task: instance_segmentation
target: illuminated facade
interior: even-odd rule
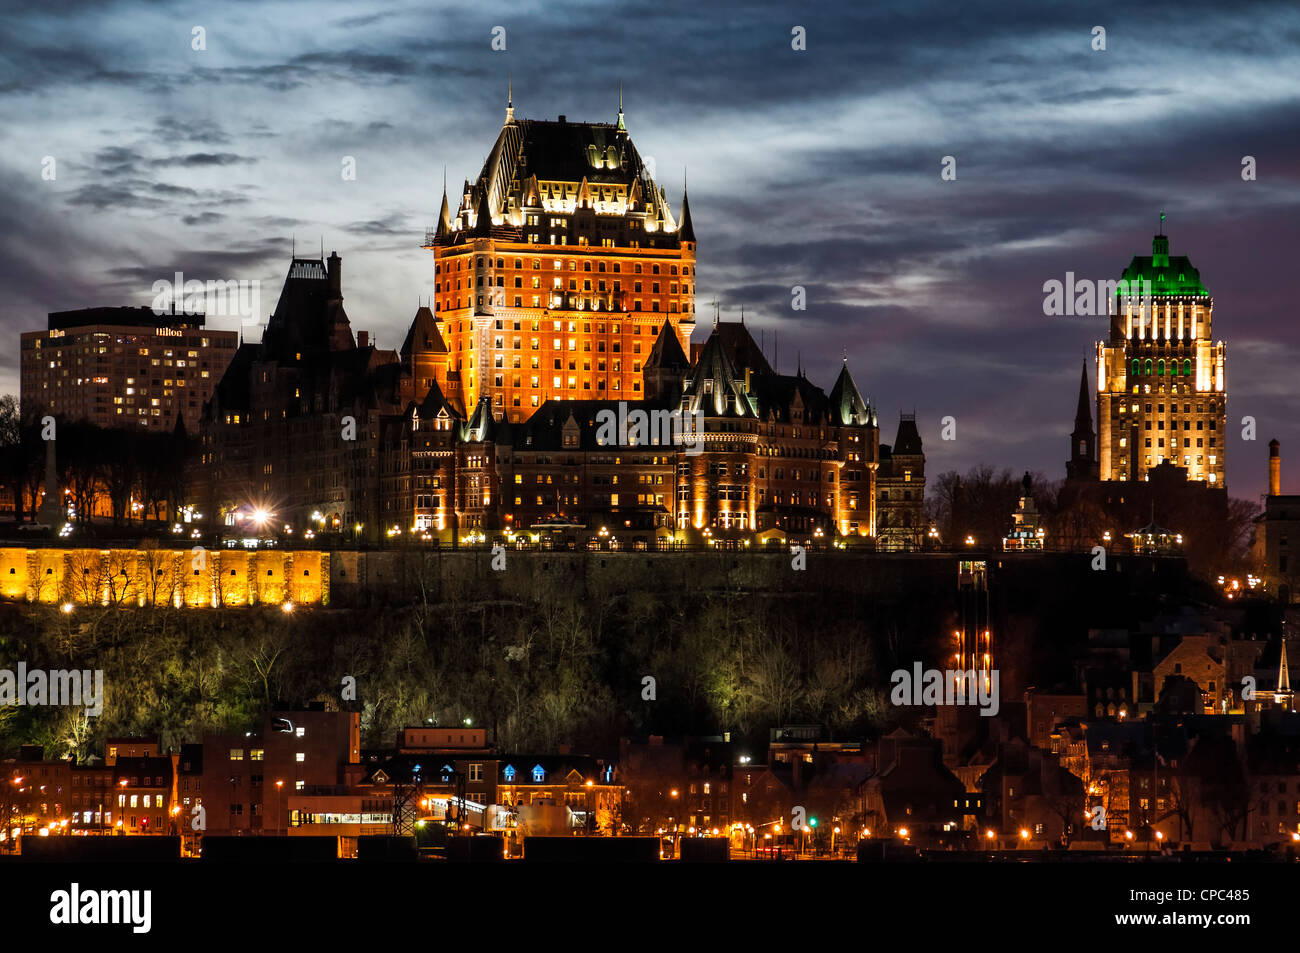
[[[50,313],[47,330],[21,334],[21,399],[24,405],[43,408],[46,413],[72,420],[84,420],[103,427],[139,426],[155,430],[172,430],[179,416],[191,432],[197,427],[203,407],[235,354],[238,332],[206,329],[202,314],[156,314],[148,307],[109,307]]]
[[[729,535],[753,533],[779,538],[794,532],[825,536],[875,536],[876,473],[879,462],[878,428],[874,409],[862,397],[845,363],[828,397],[799,371],[794,377],[775,373],[742,323],[718,323],[701,349],[684,383],[679,410],[701,419],[703,452],[679,458],[675,513],[677,528]]]
[[[322,551],[283,551],[210,550],[197,556],[192,549],[101,549],[0,548],[0,599],[65,606],[65,611],[89,605],[203,607],[228,607],[268,604],[282,606],[289,604],[322,605],[329,602],[330,553]]]
[[[425,247],[434,251],[435,289],[432,322],[410,342],[418,383],[436,379],[447,398],[469,409],[486,395],[493,415],[514,422],[524,421],[548,400],[641,399],[642,366],[661,326],[668,320],[685,350],[695,323],[696,243],[684,188],[679,218],[628,136],[621,107],[616,124],[516,119],[509,105],[504,125],[477,179],[465,183],[454,216],[444,192],[438,226],[426,236]]]
[[[1151,470],[1166,461],[1186,471],[1188,480],[1223,488],[1226,469],[1226,438],[1225,344],[1212,338],[1213,300],[1186,256],[1169,256],[1169,238],[1162,234],[1154,237],[1151,256],[1135,256],[1124,272],[1111,316],[1109,339],[1097,346],[1098,385],[1098,461],[1101,481],[1145,481]]]
[[[876,472],[880,457],[875,411],[861,395],[845,363],[829,395],[802,375],[777,375],[743,324],[719,322],[689,365],[666,319],[645,368],[645,400],[548,399],[523,423],[493,416],[488,396],[481,397],[469,417],[436,384],[403,414],[381,421],[379,464],[384,528],[390,538],[410,533],[442,540],[544,535],[574,543],[649,548],[680,544],[744,545],[783,540],[791,533],[802,539],[871,538],[876,533]],[[925,463],[914,421],[904,419],[889,475],[895,488],[897,533],[890,548],[905,549],[919,539]],[[600,421],[641,412],[652,422],[644,442],[606,443]],[[673,416],[689,431],[689,446],[654,425]]]

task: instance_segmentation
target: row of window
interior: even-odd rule
[[[469,262],[467,257],[441,259],[435,263],[435,274],[440,274],[446,271],[459,271],[468,269]],[[541,270],[543,260],[536,258],[531,259],[513,258],[514,269],[524,269],[526,260],[530,261],[532,270]],[[476,256],[475,269],[491,268],[493,264],[492,257]],[[559,271],[566,267],[566,263],[560,259],[553,259],[552,270]],[[651,274],[657,275],[661,274],[661,263],[650,263]],[[643,262],[633,262],[633,274],[643,274]],[[599,261],[595,270],[601,273],[607,272],[607,262]],[[570,259],[567,263],[567,270],[578,271],[577,261]],[[505,268],[505,259],[498,256],[495,260],[495,268]],[[584,260],[582,270],[586,272],[593,271],[591,260]],[[667,271],[671,275],[677,275],[679,271],[677,264],[670,264]],[[612,262],[612,272],[616,274],[621,273],[621,262]],[[683,265],[679,272],[684,276],[690,275],[690,266]]]
[[[1171,360],[1159,359],[1154,362],[1150,358],[1143,360],[1134,357],[1131,363],[1131,375],[1136,376],[1143,374],[1150,376],[1154,372],[1156,376],[1190,376],[1192,372],[1192,360],[1184,359],[1181,363],[1177,360]]]

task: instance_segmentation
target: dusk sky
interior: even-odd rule
[[[1044,4],[530,2],[498,4],[282,2],[162,3],[10,2],[0,16],[0,317],[6,337],[0,392],[17,392],[18,332],[43,327],[47,311],[152,302],[152,283],[181,271],[188,279],[260,279],[264,314],[272,310],[292,252],[343,256],[343,294],[352,325],[394,349],[433,282],[433,255],[418,246],[437,216],[445,166],[452,193],[478,172],[503,120],[510,75],[517,117],[614,122],[621,82],[628,130],[677,211],[686,174],[699,252],[696,341],[708,334],[715,297],[725,320],[745,319],[789,373],[799,354],[810,378],[829,390],[845,349],[860,389],[879,408],[883,443],[892,441],[899,411],[917,411],[931,475],[980,463],[1063,477],[1082,359],[1093,360],[1105,319],[1043,316],[1045,280],[1116,278],[1135,253],[1147,255],[1163,209],[1173,255],[1189,255],[1215,300],[1215,336],[1227,342],[1229,492],[1252,499],[1264,490],[1268,439],[1283,441],[1283,490],[1300,493],[1300,350],[1293,271],[1300,248],[1300,5],[1292,3]],[[957,417],[957,441],[938,439],[942,416]],[[1258,419],[1258,441],[1240,439],[1242,416]],[[807,311],[791,311],[791,286],[807,288]],[[941,159],[956,157],[957,180],[941,181]],[[1242,181],[1243,156],[1256,159],[1257,181]],[[806,28],[806,51],[791,49],[793,27]],[[356,180],[341,177],[343,156],[356,157]],[[491,49],[494,26],[505,27],[506,51]],[[1092,49],[1095,25],[1106,27],[1106,51]],[[194,27],[205,28],[206,50],[191,49]],[[45,156],[57,160],[53,182],[41,176]]]

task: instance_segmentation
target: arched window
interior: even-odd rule
[[[1190,376],[1192,372],[1192,363],[1190,359],[1185,359],[1183,363],[1184,363],[1184,375]]]
[[[1144,370],[1146,375],[1152,375],[1153,363],[1151,359],[1146,359],[1144,365]]]
[[[1166,363],[1164,359],[1160,359],[1157,363],[1157,376],[1164,376],[1166,372]]]
[[[1139,359],[1135,358],[1132,360],[1131,371],[1132,376],[1138,376],[1140,373],[1140,363]]]

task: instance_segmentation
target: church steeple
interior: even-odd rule
[[[512,97],[512,78],[508,75],[508,99],[506,111],[505,124],[508,125],[515,122]]]
[[[621,132],[627,133],[624,116],[623,105],[622,87],[620,82],[619,91],[619,105],[617,121],[617,129]]]
[[[1100,471],[1096,450],[1096,436],[1093,430],[1086,360],[1081,364],[1081,374],[1074,429],[1071,436],[1071,456],[1066,466],[1068,480],[1098,480]]]
[[[1281,640],[1280,663],[1276,689],[1280,693],[1284,692],[1289,693],[1291,690],[1289,679],[1289,673],[1286,649],[1286,640],[1284,635]]]
[[[1086,359],[1081,366],[1081,376],[1077,409],[1076,413],[1075,426],[1076,431],[1092,433],[1092,422],[1090,406],[1087,369],[1086,370]]]

